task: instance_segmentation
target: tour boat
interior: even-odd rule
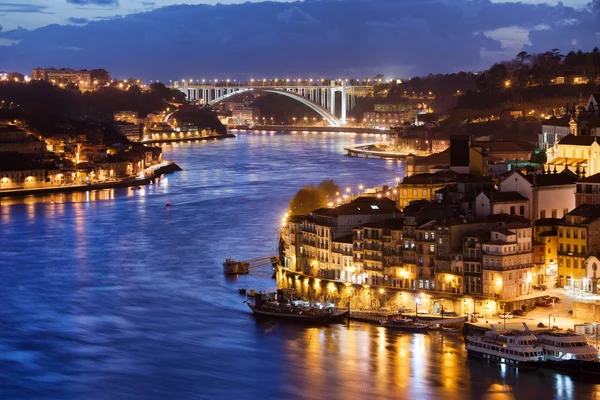
[[[422,323],[416,322],[410,319],[394,319],[392,320],[385,321],[381,323],[385,327],[401,331],[419,333],[427,333],[431,325]]]
[[[223,263],[223,270],[224,274],[230,275],[243,274],[248,274],[249,268],[249,263],[242,262],[236,261],[228,257]]]
[[[543,367],[545,359],[543,350],[536,338],[531,332],[515,331],[500,333],[491,324],[491,330],[482,335],[467,336],[466,341],[466,347],[468,355],[483,359],[516,367],[525,368],[536,368]]]
[[[279,303],[275,299],[274,293],[257,293],[254,299],[254,305],[248,299],[246,303],[255,315],[259,316],[290,320],[309,323],[329,323],[334,314],[330,309],[319,308],[301,301]]]
[[[586,337],[582,335],[569,332],[557,332],[548,331],[535,333],[544,351],[548,367],[565,372],[572,372],[588,374],[600,375],[600,370],[599,353],[597,349],[588,343]]]

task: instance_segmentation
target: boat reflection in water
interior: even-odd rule
[[[254,303],[249,300],[245,301],[256,316],[268,317],[309,323],[322,324],[346,321],[349,315],[349,311],[340,311],[332,304],[312,303],[293,299],[298,293],[294,290],[279,290],[275,292],[264,293],[260,292],[253,297]]]

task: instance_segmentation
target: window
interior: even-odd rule
[[[574,259],[573,262],[573,268],[579,268],[579,261],[578,259]]]
[[[519,214],[522,215],[526,214],[525,213],[525,208],[524,206],[520,206],[520,210]]]
[[[568,214],[569,211],[568,208],[564,208],[563,211],[563,216]]]
[[[578,229],[574,229],[573,234],[573,238],[577,239],[578,237]]]
[[[551,254],[551,250],[552,249],[548,248],[548,254]]]
[[[434,253],[435,251],[435,247],[432,243],[429,247],[429,251],[430,253]]]
[[[408,196],[408,191],[407,189],[403,189],[402,191],[402,195],[404,196]]]
[[[559,229],[558,233],[560,238],[564,237],[563,236],[563,229],[561,229],[563,228]]]
[[[412,191],[412,195],[413,197],[417,197],[418,195],[418,191],[417,189],[413,189]]]
[[[423,197],[427,197],[428,195],[428,191],[425,189],[422,190],[422,195]]]
[[[553,209],[551,213],[552,213],[552,218],[557,218],[557,210],[555,209]]]
[[[568,257],[566,260],[566,268],[571,268],[571,261]]]
[[[566,238],[571,238],[571,231],[570,229],[566,229]]]
[[[515,208],[516,207],[512,206],[510,208],[510,213],[511,215],[515,214]]]
[[[585,230],[582,230],[581,233],[581,239],[585,239],[586,237],[586,235]]]
[[[583,254],[587,254],[586,251],[586,247],[587,246],[583,245],[581,247],[581,253]]]
[[[571,251],[571,246],[572,245],[568,244],[566,246],[567,253],[570,253]]]
[[[546,218],[546,214],[545,210],[542,210],[540,213],[540,218],[542,219]]]
[[[509,273],[508,275],[508,279],[509,281],[512,280],[512,273]]]
[[[574,253],[578,253],[578,249],[579,251],[578,246],[578,245],[574,245]]]

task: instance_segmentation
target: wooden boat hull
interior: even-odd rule
[[[572,360],[558,361],[548,360],[546,362],[546,366],[555,370],[566,373],[573,373],[600,376],[600,362],[590,361]]]
[[[274,318],[300,322],[307,323],[323,324],[331,322],[331,315],[312,315],[298,314],[282,312],[272,311],[268,311],[257,308],[253,305],[249,303],[247,303],[249,307],[253,312],[255,316]]]
[[[340,312],[332,314],[332,315],[330,318],[330,322],[334,322],[332,323],[339,322],[343,322],[349,318],[350,314],[349,310],[344,312]]]
[[[429,326],[417,326],[406,324],[407,325],[388,323],[384,323],[383,325],[384,327],[396,330],[405,332],[420,333],[428,333],[429,329]]]

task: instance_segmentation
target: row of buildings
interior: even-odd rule
[[[103,85],[108,83],[111,81],[110,74],[106,71],[101,69],[91,70],[75,70],[68,68],[63,68],[59,69],[53,68],[42,68],[38,67],[32,70],[32,80],[41,80],[53,83],[54,84],[69,84],[69,83],[86,86],[95,85]]]
[[[282,230],[282,265],[291,272],[354,286],[388,289],[393,288],[402,293],[429,293],[434,299],[453,298],[460,304],[467,299],[477,300],[490,313],[532,303],[544,293],[534,290],[537,285],[571,288],[584,292],[598,293],[600,242],[600,172],[593,167],[600,161],[600,155],[593,148],[584,148],[583,154],[570,155],[574,143],[584,139],[597,146],[594,121],[595,96],[586,107],[578,112],[575,128],[553,144],[558,154],[584,159],[584,164],[560,163],[535,164],[529,161],[534,147],[517,141],[509,143],[479,143],[463,137],[452,138],[440,164],[414,171],[395,187],[393,199],[365,194],[337,207],[316,210],[308,215],[286,217]],[[506,160],[504,169],[493,169],[489,160],[502,157]]]
[[[0,122],[0,190],[17,189],[35,189],[68,185],[97,183],[141,175],[146,168],[162,162],[162,152],[160,148],[145,146],[139,143],[122,143],[106,144],[101,141],[102,131],[97,135],[91,130],[85,134],[81,133],[71,134],[67,133],[45,137],[32,134],[22,127],[9,122]]]

